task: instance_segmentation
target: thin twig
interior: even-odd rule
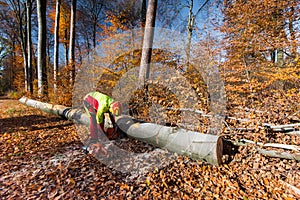
[[[255,142],[251,140],[245,139],[241,139],[236,141],[231,141],[234,145],[239,146],[247,146],[249,144],[253,144],[258,145],[262,147],[268,147],[279,148],[289,150],[293,150],[299,152],[300,152],[300,147],[296,145],[289,145],[277,143],[265,143],[265,144],[261,142]]]

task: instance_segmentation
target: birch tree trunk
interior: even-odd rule
[[[32,95],[33,93],[33,86],[32,69],[32,46],[31,29],[31,14],[32,4],[31,0],[27,0],[26,3],[26,7],[27,25],[27,60],[27,64],[28,68],[27,72],[28,90]]]
[[[72,0],[71,9],[71,14],[70,27],[70,31],[69,56],[69,63],[71,66],[71,76],[70,81],[72,85],[73,85],[75,78],[75,35],[76,15],[76,8],[77,0]]]
[[[28,64],[27,57],[26,44],[25,42],[21,42],[22,50],[24,67],[24,82],[25,90],[27,93],[28,89]]]
[[[54,39],[54,61],[53,72],[54,86],[53,84],[54,89],[54,93],[56,93],[57,87],[57,78],[58,66],[59,48],[59,32],[60,10],[60,4],[61,0],[56,0],[56,11],[55,22]]]
[[[69,46],[67,42],[66,42],[68,39],[68,32],[67,28],[65,28],[64,33],[64,39],[65,43],[64,41],[65,53],[64,51],[65,55],[65,66],[68,66],[69,64],[69,56],[68,58]]]

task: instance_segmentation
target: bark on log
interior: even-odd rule
[[[80,109],[72,108],[60,105],[55,105],[38,101],[30,99],[26,97],[23,97],[19,99],[20,102],[28,106],[30,106],[41,110],[48,113],[57,115],[68,119],[73,121],[73,122],[82,124],[87,125],[89,125],[89,119],[87,115]]]
[[[173,152],[193,158],[193,159],[202,160],[215,165],[219,165],[222,163],[223,149],[223,139],[219,136],[190,131],[175,127],[170,127],[149,123],[145,123],[137,122],[129,116],[119,116],[116,121],[121,130],[125,132],[129,136],[157,147],[166,149]],[[22,97],[19,101],[24,104],[41,110],[46,112],[61,116],[80,124],[89,125],[89,121],[88,117],[82,109],[66,107],[61,105],[54,105]]]
[[[118,126],[123,130],[130,136],[139,140],[158,147],[167,149],[172,152],[175,152],[181,155],[185,155],[191,158],[199,160],[203,160],[211,164],[220,165],[223,153],[223,141],[221,137],[214,135],[204,134],[197,132],[190,131],[183,129],[175,127],[169,127],[155,124],[151,123],[137,123],[131,118],[127,116],[118,117],[117,122]]]

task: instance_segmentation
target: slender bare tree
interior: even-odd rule
[[[145,27],[146,19],[146,11],[147,13],[146,6],[146,0],[142,0],[141,16],[141,27],[145,28],[143,27]]]
[[[144,34],[143,45],[141,61],[139,75],[139,83],[142,87],[145,83],[149,77],[150,70],[150,66],[152,50],[155,23],[156,15],[157,4],[157,0],[149,0],[148,5],[148,7],[146,17],[146,21]]]
[[[54,39],[54,64],[53,69],[54,89],[54,93],[56,93],[57,87],[57,80],[58,64],[59,50],[58,52],[59,46],[59,31],[60,13],[60,6],[61,0],[56,0],[56,9],[55,22]]]
[[[24,69],[24,80],[25,90],[27,93],[28,89],[28,64],[27,57],[28,59],[27,52],[27,47],[26,42],[27,44],[27,38],[26,40],[27,35],[26,30],[27,32],[26,25],[26,18],[24,20],[24,16],[26,17],[26,15],[24,14],[26,11],[25,4],[20,0],[8,0],[7,2],[10,8],[13,12],[14,16],[16,20],[17,26],[18,35],[18,39],[21,45],[23,57]]]
[[[75,37],[76,31],[75,33],[76,19],[76,8],[77,0],[72,0],[71,9],[71,14],[70,27],[70,31],[69,56],[69,63],[71,66],[71,77],[70,81],[72,85],[73,84],[75,79]]]
[[[32,2],[31,0],[27,0],[26,3],[26,8],[27,26],[27,57],[27,68],[28,66],[27,75],[27,81],[28,85],[27,88],[30,93],[33,94],[33,85],[32,68],[32,44],[31,31],[31,26]]]
[[[194,4],[194,0],[190,0],[188,7],[189,7],[188,26],[187,24],[188,36],[188,42],[186,51],[187,55],[187,60],[189,63],[190,56],[191,42],[193,34],[193,31],[195,27],[195,19],[199,13],[209,1],[210,0],[205,0],[204,2],[199,8],[196,13],[193,12]]]
[[[38,81],[38,94],[39,96],[46,95],[47,93],[47,82],[46,61],[46,39],[47,37],[46,32],[47,34],[46,27],[46,11],[47,1],[45,0],[37,0],[37,4],[38,24],[38,29],[39,27],[38,34],[38,57],[37,61]]]

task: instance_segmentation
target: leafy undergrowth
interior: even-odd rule
[[[257,153],[254,146],[240,147],[234,156],[232,161],[219,167],[209,165],[199,161],[194,161],[184,157],[180,157],[173,163],[161,169],[156,169],[138,180],[128,179],[128,176],[105,166],[92,156],[85,155],[81,148],[82,144],[77,136],[75,125],[70,122],[51,115],[46,114],[36,109],[27,107],[14,100],[0,99],[0,143],[1,147],[0,156],[0,199],[198,199],[296,199],[300,197],[290,186],[300,188],[300,163],[293,160],[266,157]],[[226,137],[237,138],[241,137],[262,142],[277,142],[289,144],[300,145],[299,136],[286,135],[282,133],[271,134],[262,129],[257,128],[250,132],[231,131]],[[276,111],[276,102],[265,100],[272,108],[270,123],[278,117],[277,121],[281,119],[280,112]],[[246,116],[239,116],[250,118],[249,127],[254,126],[258,123],[252,123],[250,119],[265,120],[266,113],[253,113]],[[134,142],[127,145],[135,145]]]

